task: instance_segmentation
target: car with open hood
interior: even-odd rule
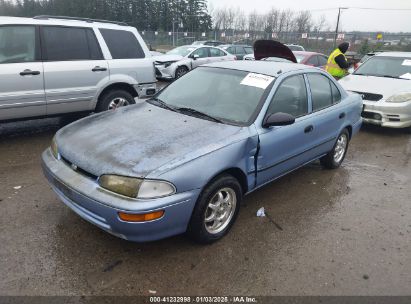
[[[196,241],[207,243],[220,239],[230,230],[238,214],[243,196],[296,169],[319,158],[325,168],[338,168],[343,162],[350,140],[360,130],[362,102],[359,94],[349,94],[328,74],[322,70],[292,63],[232,61],[203,65],[186,74],[145,102],[82,119],[58,131],[50,147],[41,155],[44,172],[53,189],[64,203],[81,217],[113,235],[132,241],[152,241],[178,234],[186,233]]]
[[[237,60],[236,56],[230,54],[226,51],[220,48],[211,46],[201,45],[190,45],[178,47],[166,53],[165,55],[153,57],[155,62],[155,67],[156,77],[159,79],[175,79],[180,77],[189,71],[201,65],[215,62]]]
[[[361,95],[364,101],[364,109],[362,115],[366,123],[378,125],[385,127],[398,128],[406,128],[411,129],[411,52],[383,52],[375,55],[368,59],[352,74],[341,79],[340,83],[346,90],[355,92]]]

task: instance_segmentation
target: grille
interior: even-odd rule
[[[60,155],[62,161],[65,163],[75,171],[83,175],[96,180],[98,177],[81,168],[77,166],[73,163],[71,162],[67,159]]]
[[[363,100],[372,101],[378,101],[382,99],[383,97],[383,95],[371,93],[365,92],[352,91],[352,92],[360,94],[362,96]]]

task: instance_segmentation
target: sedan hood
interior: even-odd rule
[[[393,95],[403,92],[411,92],[411,80],[401,79],[396,79],[380,77],[371,76],[353,75],[349,75],[343,78],[339,82],[342,87],[348,91],[352,91],[377,94],[383,95],[384,99],[388,98]]]
[[[157,62],[163,63],[166,62],[178,61],[184,58],[183,56],[177,55],[163,55],[159,56],[153,56],[154,61]]]
[[[137,177],[145,177],[151,172],[167,164],[167,170],[215,150],[240,139],[245,132],[240,132],[245,128],[222,124],[174,112],[146,103],[142,103],[113,111],[91,116],[74,123],[62,129],[57,133],[56,138],[59,151],[62,157],[79,168],[95,176],[99,176],[103,174],[112,174]],[[160,174],[161,170],[155,172]]]

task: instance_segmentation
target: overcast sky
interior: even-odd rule
[[[314,18],[317,18],[323,14],[326,16],[329,26],[335,30],[338,10],[318,11],[322,9],[342,7],[357,7],[399,9],[410,9],[410,10],[387,11],[379,10],[361,10],[353,8],[342,12],[341,23],[342,29],[348,31],[355,30],[364,31],[411,32],[411,4],[411,0],[320,0],[209,0],[209,6],[216,8],[233,6],[242,8],[245,13],[255,10],[259,13],[265,13],[269,8],[274,7],[281,9],[304,10],[311,10]]]

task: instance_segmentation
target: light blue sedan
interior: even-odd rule
[[[61,129],[56,135],[51,146],[42,155],[44,172],[54,190],[63,202],[81,217],[115,236],[132,241],[151,241],[187,232],[196,241],[207,243],[220,239],[230,230],[238,214],[243,197],[270,182],[317,159],[321,160],[323,166],[331,169],[339,167],[344,160],[350,140],[361,128],[362,99],[358,94],[349,94],[328,74],[318,69],[292,63],[238,61],[211,64],[199,67],[171,84],[153,98],[143,103],[117,110],[88,117]]]

